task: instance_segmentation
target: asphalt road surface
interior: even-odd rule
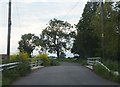
[[[61,62],[61,65],[59,66],[55,66],[45,67],[41,69],[38,69],[34,71],[28,75],[24,77],[22,77],[17,80],[12,84],[15,85],[117,85],[116,83],[106,80],[97,75],[92,71],[84,67],[79,64],[75,63]]]

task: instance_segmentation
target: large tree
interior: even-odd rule
[[[43,30],[41,35],[41,39],[43,43],[42,46],[45,50],[48,50],[48,52],[53,53],[57,53],[57,57],[59,58],[60,54],[66,50],[69,50],[71,47],[71,43],[73,39],[72,39],[75,34],[75,32],[73,32],[71,24],[67,22],[65,22],[61,20],[53,19],[54,20],[50,20],[49,24],[46,28],[46,29]]]
[[[115,7],[114,7],[117,14],[117,16],[116,19],[117,17],[116,22],[116,28],[118,36],[118,47],[117,58],[120,63],[120,1],[118,2],[116,2]],[[119,70],[120,70],[120,69],[119,68]]]
[[[119,42],[118,37],[118,33],[117,35],[118,27],[118,22],[117,22],[119,18],[118,17],[118,11],[117,13],[115,9],[114,6],[115,8],[115,3],[113,2],[105,2],[104,5],[104,13],[103,11],[104,15],[103,13],[104,17],[104,21],[103,28],[104,37],[102,37],[101,33],[102,34],[101,30],[102,32],[100,24],[101,20],[100,22],[101,18],[100,13],[100,8],[99,6],[95,14],[92,18],[93,19],[91,23],[92,27],[94,28],[94,32],[96,33],[98,38],[101,40],[100,43],[104,43],[103,46],[104,54],[104,58],[115,59],[117,58],[118,48],[118,40]],[[101,39],[103,38],[103,40]]]
[[[30,34],[26,34],[22,35],[20,42],[19,40],[19,45],[18,49],[21,51],[26,51],[29,55],[31,58],[31,54],[35,48],[35,47],[40,45],[40,43],[39,39],[40,41],[39,37],[38,37],[33,34],[29,33]]]
[[[99,5],[99,3],[97,2],[87,2],[87,4],[85,6],[84,11],[80,20],[76,27],[77,29],[77,35],[74,42],[72,50],[73,53],[77,53],[78,54],[82,57],[86,57],[97,56],[96,52],[98,47],[98,42],[99,42],[98,38],[97,38],[95,33],[93,32],[94,30],[91,26],[91,24],[90,24],[92,20],[93,15],[95,15],[95,13]]]

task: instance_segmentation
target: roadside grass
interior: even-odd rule
[[[119,71],[118,66],[118,63],[116,61],[106,60],[107,61],[103,61],[103,65],[104,63],[112,72],[107,72],[109,71],[105,69],[105,68],[98,64],[94,65],[94,72],[104,78],[115,82],[120,83],[120,72],[119,73],[119,75],[115,75],[113,72],[114,71]]]
[[[60,64],[60,62],[54,59],[50,59],[51,63],[50,65],[53,66],[59,66]]]
[[[2,73],[3,77],[2,75],[2,84],[3,86],[8,85],[10,85],[15,79],[19,77],[19,75],[16,69],[12,69],[10,70],[4,70]]]
[[[8,69],[3,70],[2,73],[2,86],[5,87],[10,85],[17,79],[22,76],[24,76],[28,74],[29,72],[30,74],[31,69],[30,68],[29,61],[34,62],[39,59],[35,58],[32,58],[27,60],[30,60],[28,61],[24,60],[20,61],[22,63],[18,64],[18,66],[16,68],[7,70]],[[43,65],[48,66],[55,66],[60,65],[58,61],[49,59],[50,62],[49,65],[47,60],[42,61],[46,64]],[[4,61],[4,63],[8,63],[11,61]]]
[[[109,69],[114,71],[118,71],[119,67],[118,61],[106,60],[101,61],[104,63],[102,64],[105,64]]]
[[[10,58],[10,60],[6,60],[2,63],[4,64],[5,62],[6,64],[9,63],[15,62],[19,62],[19,65],[18,63],[17,67],[9,69],[8,71],[8,69],[4,69],[2,72],[2,86],[6,86],[4,87],[11,85],[13,81],[15,81],[18,77],[23,76],[30,72],[30,67],[28,59],[27,53],[24,52],[23,54],[23,52],[18,55],[20,56],[15,55],[11,55]]]
[[[25,63],[20,63],[16,68],[8,70],[3,70],[2,73],[2,86],[11,85],[13,81],[15,81],[18,77],[23,76],[24,76],[30,72],[30,67],[27,62],[23,62]]]

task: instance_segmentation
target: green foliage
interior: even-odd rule
[[[17,62],[18,60],[18,55],[14,54],[15,55],[10,55],[10,62]]]
[[[12,69],[10,70],[4,70],[2,73],[2,85],[9,85],[18,77],[19,77],[18,71],[16,69]]]
[[[37,58],[29,58],[29,61],[31,62],[35,62],[39,59]]]
[[[84,11],[80,20],[76,27],[78,32],[73,45],[72,52],[75,53],[79,54],[82,57],[100,56],[102,56],[102,52],[104,49],[104,53],[105,57],[103,58],[115,60],[120,60],[120,27],[120,1],[115,3],[113,2],[106,2],[104,3],[103,18],[103,31],[102,33],[101,27],[101,7],[100,7],[98,2],[88,2],[85,6]],[[102,39],[101,34],[104,33],[104,37]],[[114,3],[115,5],[112,4]],[[102,44],[103,42],[103,46]]]
[[[107,60],[103,60],[103,62],[109,69],[114,71],[118,71],[119,67],[118,69],[119,64],[118,61],[114,61],[109,59]]]
[[[59,57],[62,51],[63,52],[65,48],[67,50],[71,48],[71,43],[75,35],[75,33],[72,29],[72,27],[70,23],[55,19],[52,20],[50,20],[49,24],[46,28],[46,29],[43,30],[41,35],[41,39],[43,43],[42,44],[43,49],[46,50],[47,50],[51,53],[57,53],[57,57]]]
[[[105,68],[98,64],[97,63],[94,67],[94,71],[99,75],[102,76],[102,77],[112,81],[118,82],[119,84],[119,76],[112,74],[114,73],[108,72],[109,71],[105,69]]]
[[[16,68],[8,70],[4,70],[2,73],[2,85],[11,85],[13,81],[15,81],[18,77],[23,76],[30,72],[30,69],[29,62],[23,61],[25,62],[21,62]]]
[[[19,61],[28,61],[29,60],[29,56],[27,52],[23,51],[21,51],[20,53],[19,51],[18,59],[19,57]]]
[[[23,61],[25,62],[20,63],[17,68],[16,70],[20,72],[17,73],[21,76],[23,76],[30,72],[30,67],[29,62]]]
[[[109,70],[107,70],[103,67],[100,65],[98,64],[94,66],[94,71],[99,74],[106,78],[109,78],[110,77],[110,73],[107,71]]]
[[[52,58],[51,62],[51,66],[57,66],[61,64],[56,60],[53,60]]]
[[[49,59],[47,54],[41,54],[35,57],[43,61],[43,65],[45,66],[49,66],[51,62],[50,59]]]
[[[96,33],[92,32],[94,31],[94,28],[92,28],[91,24],[90,24],[92,20],[93,15],[94,16],[97,9],[99,5],[99,3],[97,2],[87,2],[87,4],[85,6],[84,11],[82,15],[82,17],[79,21],[79,22],[76,27],[77,28],[77,32],[78,32],[74,42],[73,45],[73,47],[71,51],[74,53],[76,53],[80,55],[81,57],[85,57],[98,56],[96,52],[98,51],[99,45],[99,40],[97,36],[96,37]]]
[[[40,41],[39,37],[38,37],[33,34],[29,33],[30,34],[26,34],[22,35],[20,42],[19,40],[19,45],[18,49],[21,51],[26,51],[31,58],[31,54],[35,48],[35,47],[40,45]]]
[[[24,51],[22,51],[17,55],[12,55],[11,54],[10,59],[7,63],[12,62],[20,62],[16,68],[8,70],[4,70],[2,73],[3,79],[2,84],[5,85],[10,85],[13,81],[17,79],[18,77],[23,76],[30,72],[29,57],[28,53]]]
[[[105,2],[104,5],[104,10],[103,14],[104,12],[104,16],[103,19],[104,17],[103,30],[104,36],[103,40],[104,44],[104,50],[105,58],[112,59],[116,60],[118,57],[117,57],[119,45],[118,44],[119,39],[118,41],[118,36],[117,32],[118,26],[117,19],[118,21],[118,15],[119,13],[113,9],[113,2]],[[101,32],[102,34],[101,28],[101,24],[100,26],[101,20],[100,12],[100,8],[99,6],[95,14],[92,19],[93,19],[91,23],[92,27],[94,28],[94,32],[95,32],[100,41],[100,43],[102,43]]]

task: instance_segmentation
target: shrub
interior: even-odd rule
[[[14,62],[18,61],[19,63],[17,67],[16,68],[7,70],[3,70],[2,75],[3,79],[2,77],[2,85],[9,85],[16,79],[21,76],[23,76],[27,74],[29,71],[30,73],[30,65],[28,59],[29,61],[29,57],[27,53],[25,52],[20,52],[19,55],[11,55],[10,57],[10,61],[8,62]]]
[[[29,58],[29,61],[31,62],[35,62],[39,59],[37,58]]]
[[[94,67],[94,70],[95,72],[103,77],[108,78],[110,77],[110,72],[108,72],[105,68],[98,64],[97,63]]]
[[[117,82],[119,82],[119,76],[117,76],[110,72],[107,72],[109,71],[105,69],[105,68],[98,64],[97,63],[94,67],[94,70],[96,73],[104,78]]]
[[[18,72],[20,76],[23,76],[30,72],[30,67],[29,62],[23,61],[25,62],[20,63],[16,69],[18,71],[20,72]]]
[[[56,66],[61,64],[59,62],[55,60],[51,60],[51,66]]]
[[[21,52],[20,52],[18,56],[20,62],[21,61],[29,61],[29,56],[27,52],[23,51]]]
[[[10,62],[15,62],[20,61],[18,59],[18,55],[11,55],[10,58]]]
[[[21,62],[16,68],[8,70],[3,70],[2,73],[2,85],[10,85],[13,81],[17,79],[18,77],[23,76],[30,72],[30,69],[29,62],[28,62],[24,61],[26,62]]]
[[[114,71],[118,71],[118,64],[119,66],[118,61],[106,60],[107,61],[103,61],[103,62],[109,69]]]
[[[36,57],[36,58],[41,59],[43,62],[44,67],[45,66],[49,66],[51,63],[50,59],[49,59],[47,54],[41,54],[37,56]]]
[[[2,73],[2,85],[10,85],[16,78],[20,76],[18,73],[19,72],[15,69],[10,69],[12,70],[4,70]]]

